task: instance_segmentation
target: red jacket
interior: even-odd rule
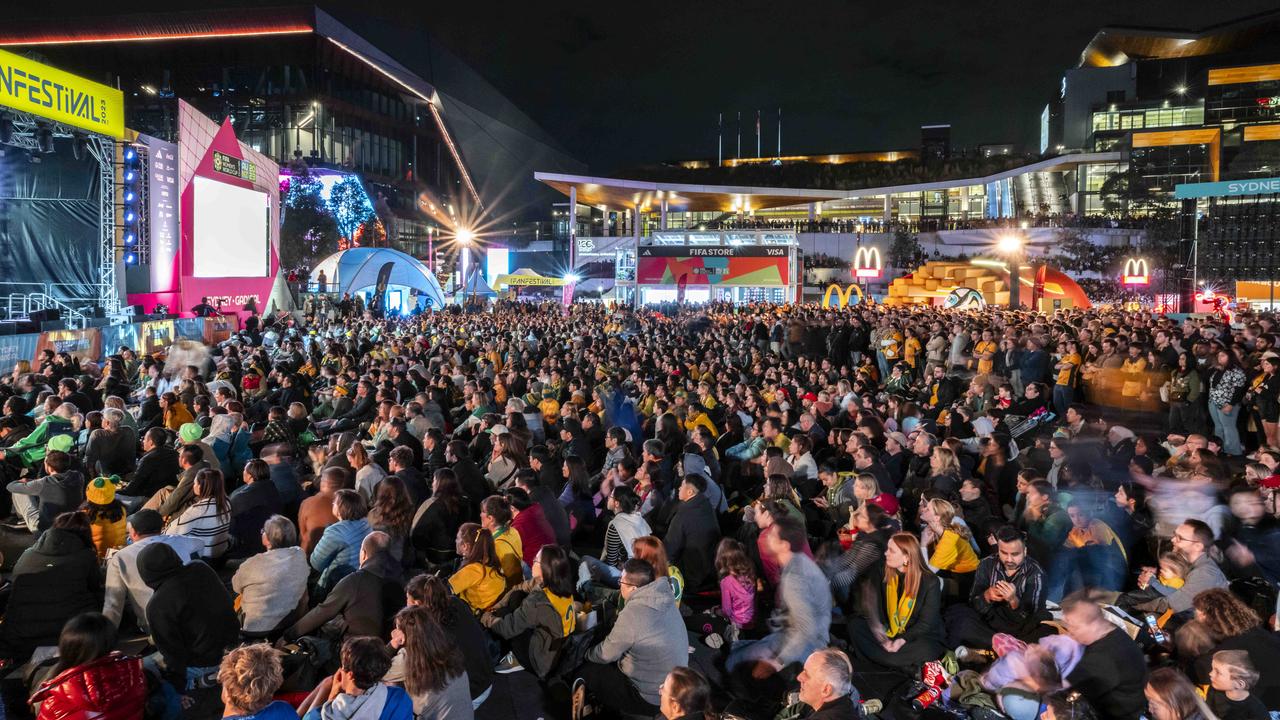
[[[520,512],[511,522],[511,527],[515,529],[521,538],[523,557],[526,564],[532,566],[539,550],[546,544],[556,545],[556,540],[554,531],[547,520],[541,506],[535,502],[528,508]]]
[[[147,687],[141,659],[113,651],[108,655],[86,664],[71,668],[44,683],[31,699],[32,704],[42,703],[36,720],[138,720],[142,719],[147,693]]]

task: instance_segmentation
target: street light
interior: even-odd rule
[[[1010,292],[1009,309],[1020,309],[1020,266],[1023,258],[1024,238],[1020,233],[1007,233],[1000,236],[997,240],[997,248],[1000,253],[1006,256],[1009,268],[1009,286]]]

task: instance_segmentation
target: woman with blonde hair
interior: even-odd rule
[[[908,673],[916,672],[922,663],[940,658],[945,651],[941,606],[941,590],[938,578],[925,566],[919,540],[912,534],[899,532],[891,536],[886,550],[884,567],[873,569],[873,578],[864,587],[864,615],[850,615],[848,626],[851,647],[858,659]]]
[[[967,598],[979,560],[973,545],[971,532],[966,526],[956,520],[957,512],[953,504],[944,499],[936,497],[922,501],[919,510],[919,519],[922,526],[921,535],[921,545],[925,549],[929,567],[942,578],[949,595],[959,598]]]
[[[366,504],[372,504],[376,495],[376,487],[387,476],[383,468],[372,460],[363,444],[355,441],[346,451],[346,457],[354,472],[355,482],[355,488],[365,500]]]
[[[961,484],[962,470],[957,456],[953,450],[943,445],[939,445],[934,447],[930,456],[930,475],[929,486],[940,493],[947,496],[958,496],[959,489]]]

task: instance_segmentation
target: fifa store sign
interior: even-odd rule
[[[124,121],[123,92],[0,49],[0,106],[31,114],[69,126],[118,139],[124,139]]]

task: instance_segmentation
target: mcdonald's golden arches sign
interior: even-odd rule
[[[855,284],[848,285],[843,291],[836,283],[828,286],[824,294],[822,305],[823,308],[830,308],[833,293],[835,294],[838,302],[838,308],[844,309],[849,303],[854,293],[857,293],[857,302],[861,304],[864,300],[862,289]]]
[[[1122,278],[1122,283],[1126,285],[1148,285],[1150,281],[1148,262],[1143,258],[1129,258],[1125,261],[1124,272]]]
[[[854,263],[854,277],[861,279],[879,279],[882,274],[882,264],[880,252],[877,247],[865,246],[857,248]]]

